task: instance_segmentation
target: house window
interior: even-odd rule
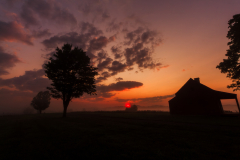
[[[236,100],[234,99],[221,99],[222,106],[224,111],[227,113],[239,113],[238,108],[236,102]]]

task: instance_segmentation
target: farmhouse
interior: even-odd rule
[[[174,114],[183,115],[183,114],[188,115],[192,114],[193,115],[219,115],[224,113],[223,108],[221,103],[221,99],[235,99],[239,110],[240,112],[239,104],[237,98],[237,94],[223,92],[214,90],[200,83],[200,79],[198,78],[194,78],[194,81],[191,77],[175,95],[175,97],[170,100],[169,99],[169,104],[170,114]]]

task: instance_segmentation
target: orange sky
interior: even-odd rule
[[[109,64],[99,73],[105,72],[111,73],[116,70],[117,74],[110,76],[96,85],[102,85],[109,90],[106,94],[112,94],[109,98],[98,96],[99,99],[92,99],[88,96],[73,100],[69,107],[70,111],[87,110],[117,110],[124,109],[125,102],[129,100],[142,107],[141,109],[168,110],[168,101],[189,78],[199,77],[201,83],[213,89],[232,93],[232,90],[225,87],[232,82],[223,74],[216,67],[223,59],[228,48],[227,43],[228,20],[240,12],[240,1],[234,0],[204,0],[198,1],[184,0],[180,1],[176,0],[161,1],[155,0],[110,0],[106,1],[90,0],[81,1],[71,0],[47,1],[43,0],[35,2],[28,0],[6,0],[1,2],[0,9],[0,56],[3,56],[4,63],[0,61],[0,85],[1,89],[0,94],[0,113],[21,113],[26,108],[30,106],[31,99],[40,91],[45,89],[44,85],[49,83],[42,78],[40,71],[45,60],[46,55],[53,51],[57,46],[61,47],[63,43],[69,42],[79,46],[86,46],[85,51],[96,56],[94,60],[96,67],[100,62],[98,53],[105,52],[110,59]],[[148,55],[152,60],[140,60],[139,53],[132,52],[129,56],[134,55],[137,60],[127,61],[126,48],[131,48],[140,43],[149,50]],[[63,111],[61,101],[52,100],[50,106],[45,112]],[[111,49],[114,45],[121,50],[122,58],[116,60]],[[110,84],[117,84],[116,78],[122,78],[120,89],[114,91]],[[227,109],[236,110],[229,106],[234,105],[235,101],[223,101]],[[126,67],[120,71],[120,65],[113,69],[113,61],[117,61]],[[83,33],[91,34],[86,41],[81,42]],[[140,68],[140,61],[149,66]],[[91,41],[95,37],[96,43],[91,47]],[[144,33],[147,37],[145,42],[143,38]],[[126,89],[126,84],[130,85],[130,89]],[[137,34],[139,27],[143,29]],[[137,41],[138,36],[143,39]],[[104,57],[101,61],[108,60]],[[125,44],[131,40],[131,44]],[[152,68],[148,65],[152,63]],[[36,78],[40,82],[34,81]],[[102,41],[107,40],[106,44]],[[33,71],[27,73],[24,71]]]

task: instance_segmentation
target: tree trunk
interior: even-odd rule
[[[63,118],[66,118],[67,109],[68,108],[64,106],[63,114]]]
[[[65,103],[63,100],[63,108],[64,106],[63,114],[63,118],[67,117],[66,116],[67,110],[68,104],[69,106],[69,101],[65,101]]]

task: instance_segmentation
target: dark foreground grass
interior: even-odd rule
[[[4,116],[0,117],[0,160],[9,159],[70,159],[115,159],[113,160],[122,159],[240,159],[240,117],[218,117],[196,116],[171,116],[167,113],[155,112],[124,113],[119,112],[84,112],[80,113],[69,113],[66,119],[61,118],[61,114],[24,115],[20,116]]]

